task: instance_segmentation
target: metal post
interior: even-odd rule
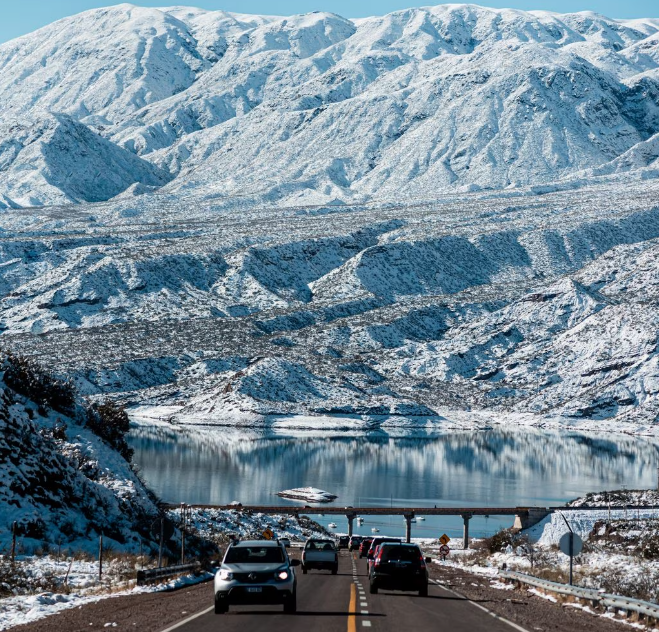
[[[185,507],[184,503],[181,503],[181,564],[185,564]]]
[[[102,531],[99,538],[99,581],[102,581],[103,563],[103,536]]]
[[[162,568],[163,541],[164,539],[164,519],[162,516],[160,519],[160,540],[159,545],[158,564],[158,568]]]
[[[469,522],[473,515],[474,514],[463,514],[462,517],[464,522],[463,531],[463,549],[467,550],[469,547]]]
[[[409,543],[411,542],[411,531],[412,519],[414,516],[414,514],[405,514],[404,516],[406,523],[406,542]]]
[[[14,566],[15,562],[16,541],[17,523],[15,520],[12,524],[12,534],[11,557],[11,565]]]
[[[353,524],[355,516],[354,514],[347,514],[348,522],[348,536],[352,538],[353,532]]]
[[[572,586],[573,584],[573,562],[574,540],[574,533],[571,526],[563,513],[559,511],[559,514],[563,519],[565,523],[569,530],[569,554],[570,559],[569,572],[569,585]]]

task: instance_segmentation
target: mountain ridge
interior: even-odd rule
[[[620,158],[631,150],[654,157],[654,145],[642,145],[659,131],[659,19],[617,21],[592,13],[559,14],[458,5],[412,8],[377,17],[348,20],[332,13],[318,12],[291,17],[251,16],[178,7],[153,9],[123,4],[65,18],[34,33],[0,45],[0,119],[38,128],[44,116],[62,114],[167,173],[166,191],[228,196],[260,192],[265,202],[292,204],[365,201],[399,194],[409,198],[430,197],[452,191],[511,188],[563,181],[581,174],[638,173],[638,165]],[[14,206],[59,204],[67,197],[62,182],[8,176],[0,161],[0,197]],[[18,142],[11,130],[1,130],[0,146],[13,146]],[[46,171],[46,165],[34,163],[35,171]],[[103,200],[118,194],[108,189]],[[122,180],[123,191],[134,184]],[[11,195],[17,186],[24,195]]]

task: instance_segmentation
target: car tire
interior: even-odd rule
[[[284,603],[284,613],[289,614],[296,614],[296,592],[291,597],[287,598]]]
[[[338,571],[338,565],[332,568],[332,575],[337,575]]]
[[[308,573],[308,569],[307,567],[303,565],[302,568],[302,570],[303,574],[307,574]]]
[[[369,588],[370,594],[378,594],[378,588],[377,584],[375,580],[371,579],[369,584]]]
[[[228,613],[228,604],[224,603],[216,597],[215,600],[215,606],[214,611],[216,615]]]
[[[428,585],[426,584],[420,588],[419,591],[419,596],[423,597],[427,597],[428,595]]]

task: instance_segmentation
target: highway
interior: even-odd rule
[[[246,632],[267,630],[271,632],[307,632],[311,630],[326,632],[355,632],[368,629],[396,632],[414,629],[440,630],[448,629],[452,632],[510,632],[524,629],[496,618],[472,603],[434,584],[429,587],[429,597],[420,597],[415,594],[380,590],[376,596],[369,593],[365,559],[359,559],[356,554],[341,551],[338,576],[325,571],[311,571],[305,576],[297,569],[298,582],[297,615],[284,615],[281,607],[263,606],[232,606],[227,614],[215,615],[212,609],[186,622],[167,628],[167,632],[215,632],[219,629],[228,632]]]

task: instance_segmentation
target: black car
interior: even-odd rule
[[[350,539],[348,536],[340,536],[338,539],[337,549],[346,549],[349,547],[349,543]]]
[[[372,562],[370,577],[370,594],[377,594],[380,588],[385,589],[407,591],[418,591],[420,596],[428,596],[428,573],[425,558],[417,545],[404,543],[384,543],[380,547],[377,555]]]
[[[398,543],[402,542],[400,538],[386,537],[376,537],[371,540],[370,546],[366,554],[367,562],[367,573],[370,577],[370,572],[375,552],[378,546],[385,542]]]

